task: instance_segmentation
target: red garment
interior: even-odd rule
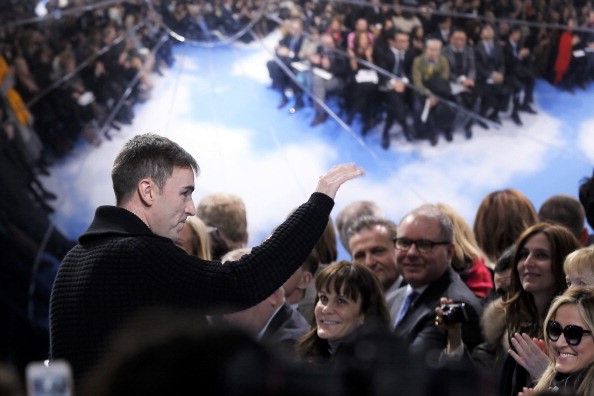
[[[467,271],[463,277],[465,283],[474,294],[481,299],[486,298],[494,286],[493,279],[491,272],[487,267],[485,263],[485,259],[482,257],[477,257],[473,259],[473,264]]]
[[[555,74],[555,79],[554,83],[555,85],[559,84],[562,80],[565,74],[568,70],[570,65],[572,54],[572,41],[573,37],[572,33],[568,31],[564,31],[561,36],[559,42],[559,46],[556,59],[554,68]]]

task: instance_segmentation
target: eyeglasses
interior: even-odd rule
[[[554,321],[549,321],[547,325],[548,337],[553,342],[557,341],[562,334],[564,335],[566,342],[570,345],[574,346],[578,345],[581,341],[584,333],[592,333],[588,330],[584,330],[582,327],[575,325],[569,325],[563,328],[558,322]]]
[[[431,252],[436,245],[447,245],[452,243],[449,241],[435,241],[424,239],[413,240],[406,238],[395,238],[395,246],[397,250],[404,251],[408,251],[412,246],[414,244],[419,252],[424,253]]]

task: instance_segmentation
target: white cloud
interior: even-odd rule
[[[583,123],[580,129],[578,139],[577,145],[581,151],[588,159],[590,163],[594,163],[594,120],[590,120]]]

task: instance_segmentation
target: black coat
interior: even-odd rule
[[[326,227],[333,202],[328,196],[314,192],[307,203],[302,205],[260,246],[253,249],[252,254],[243,256],[240,260],[222,265],[217,261],[205,261],[187,254],[169,239],[154,234],[140,218],[125,209],[111,206],[99,206],[91,226],[79,239],[79,243],[65,257],[56,277],[50,303],[51,359],[65,359],[72,363],[75,379],[79,379],[88,373],[102,356],[108,345],[108,338],[115,329],[140,311],[149,308],[163,306],[176,309],[188,308],[206,314],[213,314],[242,310],[259,303],[284,283],[304,261]]]
[[[437,280],[431,284],[424,291],[413,303],[401,321],[394,329],[394,333],[408,345],[410,345],[412,351],[423,353],[433,350],[442,351],[447,345],[447,335],[435,327],[435,308],[440,305],[440,297],[446,297],[456,302],[464,302],[470,310],[469,320],[462,325],[462,337],[465,344],[470,350],[482,341],[479,319],[482,314],[482,307],[478,299],[463,282],[459,276],[451,267]],[[395,318],[405,298],[407,287],[397,290],[391,310],[391,316]]]

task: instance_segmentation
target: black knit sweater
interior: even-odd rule
[[[65,359],[72,364],[75,379],[79,380],[89,372],[106,351],[110,334],[142,309],[159,306],[194,309],[206,314],[247,308],[260,302],[285,282],[304,261],[325,229],[333,203],[332,199],[322,193],[314,193],[306,203],[302,205],[261,245],[238,261],[222,265],[217,261],[205,261],[186,254],[169,239],[154,234],[137,216],[123,208],[104,206],[98,208],[91,226],[79,239],[79,244],[68,253],[61,265],[54,284],[50,304],[51,359]]]

